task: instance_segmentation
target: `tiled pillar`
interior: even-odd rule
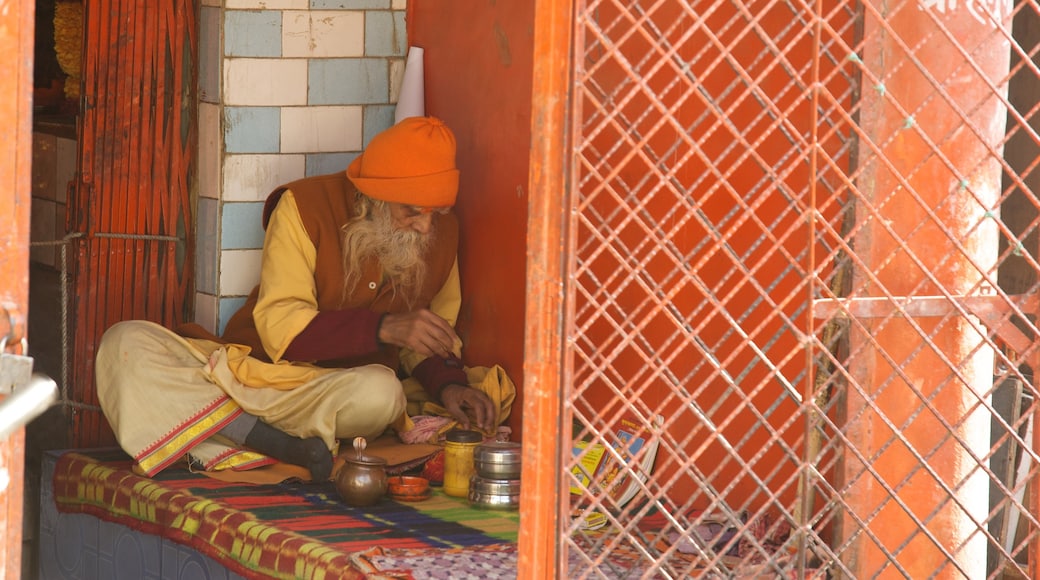
[[[343,170],[373,135],[391,125],[407,47],[403,0],[202,0],[200,28],[199,190],[196,249],[196,321],[218,334],[258,280],[263,234],[260,223],[263,200],[275,186],[301,177]]]

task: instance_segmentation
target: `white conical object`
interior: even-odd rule
[[[408,117],[425,116],[423,49],[412,45],[409,49],[399,96],[395,111],[395,124]]]

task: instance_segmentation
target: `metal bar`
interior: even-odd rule
[[[1014,312],[1013,304],[1023,313],[1036,313],[1038,302],[1036,295],[1029,294],[1005,298],[996,296],[903,296],[891,298],[885,297],[864,297],[814,300],[813,305],[813,317],[820,319],[828,319],[846,314],[858,318],[883,318],[902,315],[913,317],[929,317],[946,316],[956,311],[957,307],[979,313],[994,312],[1002,314],[1009,314]]]
[[[942,317],[970,312],[982,320],[984,324],[1034,369],[1040,354],[1040,349],[1035,348],[1036,342],[1011,322],[1008,317],[1015,314],[1038,315],[1040,306],[1037,295],[1032,293],[1018,296],[916,296],[821,299],[813,302],[813,317],[819,319],[832,319],[844,317],[851,317],[863,319],[901,317],[919,318]]]
[[[21,429],[32,420],[48,409],[58,399],[58,388],[54,380],[41,374],[35,374],[27,384],[17,389],[10,395],[0,401],[0,441],[5,440],[13,433]]]

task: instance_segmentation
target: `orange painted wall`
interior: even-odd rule
[[[442,118],[457,134],[460,189],[457,207],[462,233],[460,260],[463,288],[463,307],[458,326],[465,345],[465,362],[470,365],[501,364],[520,390],[522,379],[525,293],[527,196],[533,41],[533,2],[504,2],[469,0],[424,0],[409,2],[408,20],[409,44],[424,48],[426,114]],[[520,392],[509,422],[516,440],[522,436],[520,416],[523,402]]]

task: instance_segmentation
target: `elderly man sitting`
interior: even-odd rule
[[[122,447],[137,461],[137,471],[150,476],[185,457],[202,470],[244,469],[278,460],[306,467],[317,482],[329,479],[339,439],[378,436],[389,427],[405,433],[411,426],[403,377],[418,380],[426,414],[436,413],[489,434],[507,417],[515,392],[508,379],[471,385],[461,361],[461,342],[453,328],[461,302],[457,257],[458,223],[452,211],[458,188],[454,135],[439,119],[413,116],[379,134],[345,172],[302,179],[277,188],[266,200],[263,219],[266,231],[259,284],[219,338],[190,323],[175,332],[144,320],[115,323],[104,335],[98,350],[96,368],[99,401]]]

